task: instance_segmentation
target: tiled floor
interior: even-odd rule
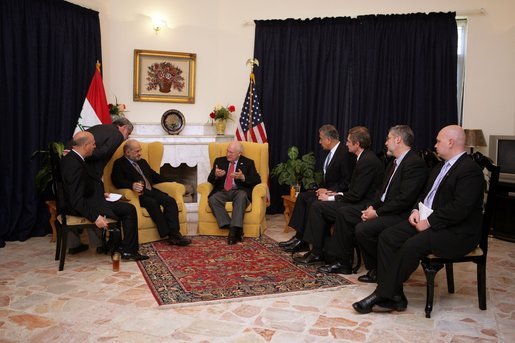
[[[369,294],[375,286],[356,282],[357,274],[348,278],[356,283],[341,289],[295,295],[203,305],[159,307],[150,292],[135,262],[122,263],[120,272],[112,273],[110,260],[104,255],[87,252],[67,258],[64,272],[57,272],[57,262],[53,260],[54,244],[49,243],[49,236],[21,242],[7,242],[7,246],[0,250],[0,342],[330,342],[515,342],[515,244],[491,238],[488,264],[488,310],[482,311],[478,309],[475,280],[475,266],[463,264],[455,267],[456,294],[447,295],[444,272],[438,273],[435,306],[431,320],[424,317],[425,289],[421,269],[414,274],[405,290],[409,301],[409,308],[403,313],[359,315],[352,310],[351,303]],[[292,234],[283,232],[284,218],[279,215],[268,217],[269,228],[266,234],[281,241]]]

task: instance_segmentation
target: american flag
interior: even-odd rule
[[[261,143],[267,143],[267,136],[264,124],[262,119],[260,106],[253,80],[251,78],[245,99],[236,132],[236,139],[239,141],[245,141]],[[249,127],[249,123],[251,123],[251,127]]]

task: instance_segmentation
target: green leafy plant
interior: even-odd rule
[[[47,150],[38,150],[32,153],[31,159],[34,159],[39,156],[41,159],[41,167],[37,173],[35,177],[35,184],[36,190],[39,194],[43,194],[47,188],[48,184],[52,181],[52,170],[50,152],[54,146],[60,157],[63,155],[64,149],[64,144],[61,142],[50,142]]]
[[[286,162],[280,163],[272,169],[271,174],[272,177],[278,177],[278,184],[293,186],[302,184],[302,186],[306,189],[313,187],[321,181],[322,177],[321,173],[316,171],[315,170],[316,159],[313,152],[310,152],[304,155],[299,159],[299,149],[295,146],[288,148],[288,156],[289,158]]]

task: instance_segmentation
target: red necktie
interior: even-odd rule
[[[235,170],[234,162],[230,162],[229,168],[227,173],[225,181],[224,188],[226,191],[230,191],[232,189],[233,183],[233,179],[231,176],[232,174]]]

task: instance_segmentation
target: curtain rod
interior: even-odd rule
[[[456,11],[456,17],[463,18],[461,17],[478,16],[483,16],[488,14],[484,8],[480,8],[478,9],[457,10]],[[252,25],[254,24],[254,20],[244,20],[243,22],[243,26],[247,26]],[[353,16],[349,16],[352,18],[357,18],[358,14]],[[402,14],[400,13],[395,13],[398,14]]]

